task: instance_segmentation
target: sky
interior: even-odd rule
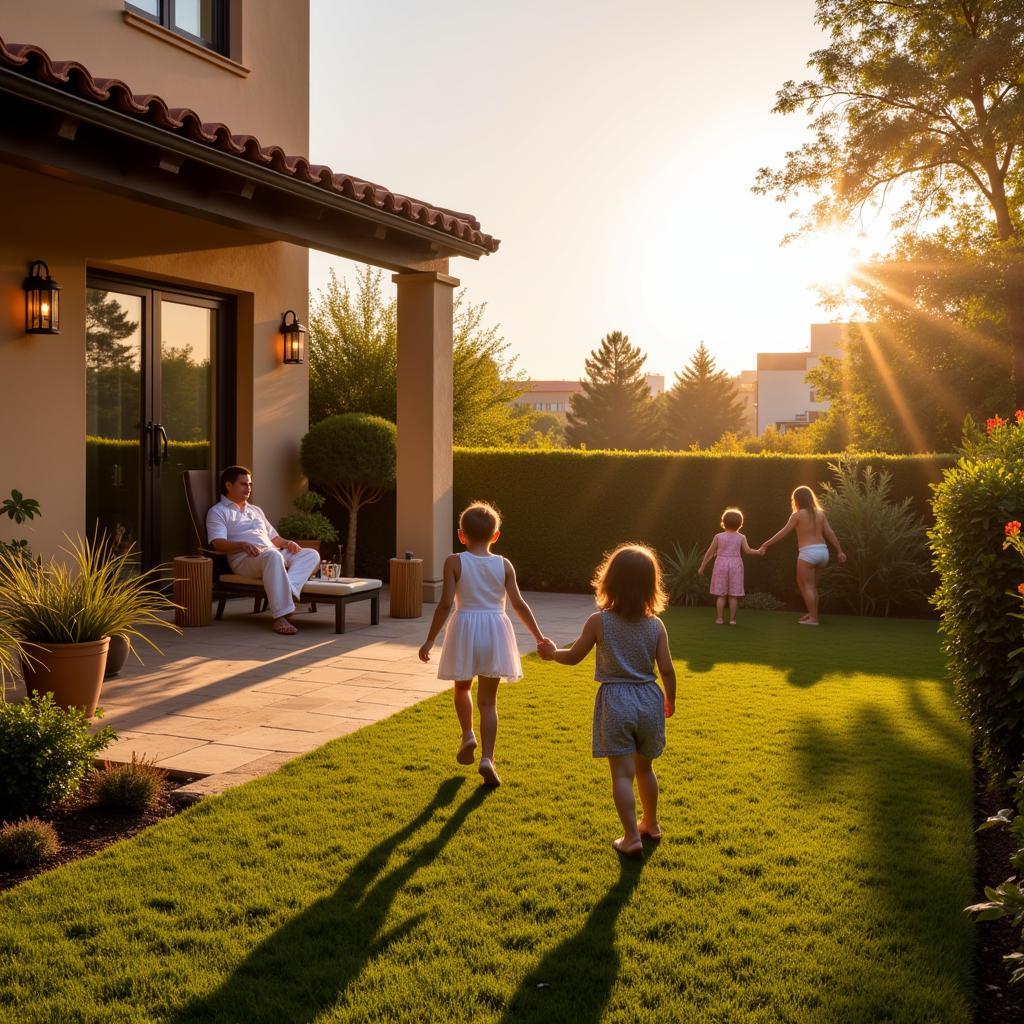
[[[779,248],[791,208],[750,192],[759,166],[780,166],[786,151],[808,138],[804,116],[771,114],[776,91],[785,80],[805,78],[808,55],[825,42],[813,20],[814,0],[636,0],[631,4],[599,0],[397,0],[311,0],[311,159],[437,205],[474,213],[485,231],[502,240],[498,252],[480,260],[452,259],[451,268],[473,302],[487,302],[487,323],[499,323],[521,370],[534,379],[579,379],[586,356],[609,331],[621,330],[648,355],[645,372],[665,374],[668,385],[703,340],[729,373],[755,368],[757,351],[796,351],[808,348],[810,323],[840,318],[819,307],[814,282],[833,283],[850,263],[886,246],[884,224],[873,224],[866,238],[852,232]],[[313,295],[326,284],[329,268],[352,279],[353,263],[315,252],[310,265]]]

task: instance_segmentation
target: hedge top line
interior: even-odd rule
[[[647,450],[639,451],[608,449],[564,449],[454,447],[454,453],[461,455],[499,457],[562,459],[596,458],[713,461],[729,460],[742,461],[816,462],[827,463],[849,458],[859,464],[867,461],[900,463],[915,462],[953,465],[959,457],[956,453],[896,453],[872,452],[800,453],[761,452],[763,453]]]

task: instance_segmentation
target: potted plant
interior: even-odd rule
[[[310,490],[294,499],[293,505],[298,511],[283,517],[278,521],[277,528],[283,537],[292,539],[302,547],[309,548],[319,551],[322,542],[336,542],[338,538],[337,532],[330,520],[320,510],[325,503],[325,497]]]
[[[52,692],[56,703],[65,707],[82,707],[90,717],[95,711],[102,683],[111,634],[121,634],[131,646],[139,639],[160,650],[141,630],[152,627],[178,629],[161,615],[174,606],[155,586],[158,572],[135,573],[128,552],[113,554],[107,540],[78,540],[65,549],[66,558],[35,564],[7,552],[0,552],[0,620],[16,638],[25,655],[20,665],[28,692]]]

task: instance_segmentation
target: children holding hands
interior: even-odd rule
[[[613,799],[624,833],[611,844],[624,857],[643,857],[643,837],[656,841],[663,835],[657,818],[658,784],[652,763],[665,749],[665,720],[675,712],[676,680],[666,629],[658,615],[667,605],[656,552],[642,544],[622,544],[599,565],[593,581],[599,611],[587,618],[576,641],[569,648],[559,649],[546,637],[537,644],[540,657],[567,665],[576,665],[596,646],[595,679],[601,683],[595,699],[592,739],[592,756],[609,759]],[[639,792],[643,815],[639,823],[636,818],[634,778]],[[655,666],[665,691],[658,687]]]
[[[444,565],[441,597],[435,608],[428,635],[418,652],[421,660],[429,663],[432,648],[454,605],[456,610],[446,628],[437,678],[454,681],[454,704],[463,736],[455,758],[459,764],[472,765],[477,744],[473,726],[472,679],[477,676],[482,752],[478,770],[486,786],[499,786],[501,781],[494,765],[494,751],[498,721],[496,698],[500,680],[515,681],[523,676],[514,629],[505,609],[507,600],[539,645],[546,641],[531,610],[519,591],[515,571],[508,559],[491,553],[490,548],[500,538],[501,514],[487,502],[473,502],[460,515],[458,537],[467,550],[448,556]]]
[[[723,530],[712,539],[697,573],[703,575],[708,562],[714,557],[715,561],[710,584],[710,593],[716,597],[716,624],[724,624],[723,616],[726,600],[728,600],[730,615],[729,625],[735,625],[739,598],[745,596],[743,555],[764,555],[764,549],[751,549],[741,530],[744,520],[742,512],[735,508],[728,508],[723,513],[720,524]]]

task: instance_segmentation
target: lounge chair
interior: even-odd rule
[[[187,470],[182,473],[186,502],[198,543],[197,552],[213,559],[213,596],[218,602],[215,618],[221,621],[227,600],[237,597],[252,597],[254,601],[254,614],[265,610],[267,603],[266,593],[261,581],[232,573],[226,557],[210,548],[206,534],[206,515],[212,505],[212,484],[210,470]],[[369,599],[371,625],[379,625],[379,600],[382,584],[381,580],[361,578],[343,578],[338,580],[309,579],[302,589],[300,600],[310,604],[311,611],[315,611],[318,603],[333,604],[335,609],[335,632],[342,635],[345,631],[345,609],[348,604]]]

